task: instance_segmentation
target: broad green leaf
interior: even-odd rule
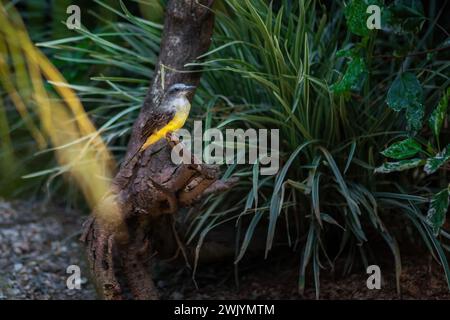
[[[417,154],[421,150],[421,146],[412,138],[408,138],[408,139],[395,143],[380,153],[387,157],[399,160],[405,159],[413,156]]]
[[[369,16],[367,12],[367,7],[371,4],[378,4],[378,1],[370,0],[351,0],[345,8],[344,12],[349,30],[353,33],[360,36],[364,37],[368,35],[370,31],[367,27],[367,20]]]
[[[429,125],[434,134],[436,138],[439,138],[439,136],[442,126],[443,123],[447,114],[447,112],[450,96],[450,87],[448,87],[442,98],[435,109],[432,113],[429,119]]]
[[[434,235],[437,236],[439,233],[440,229],[443,225],[445,221],[449,203],[449,189],[447,188],[434,195],[431,200],[430,205],[426,219],[427,223],[432,227]]]
[[[393,4],[392,4],[385,10],[386,14],[383,16],[388,19],[384,21],[389,25],[389,29],[391,29],[395,32],[400,33],[404,33],[408,32],[416,33],[420,31],[426,19],[423,6],[421,0],[395,0]]]
[[[435,172],[443,165],[450,160],[450,145],[448,145],[446,149],[436,155],[435,157],[427,159],[426,164],[424,168],[424,170],[427,174],[431,174]]]
[[[389,162],[385,163],[381,166],[375,169],[375,173],[388,173],[393,172],[402,171],[414,168],[421,166],[425,164],[425,160],[416,158],[414,159],[404,160],[397,162]]]
[[[349,62],[346,70],[344,75],[341,80],[331,86],[331,89],[333,92],[338,94],[350,91],[351,90],[359,90],[367,73],[367,68],[364,59],[358,56],[353,56],[351,61]]]
[[[415,75],[411,73],[407,72],[397,77],[392,84],[388,92],[386,101],[389,107],[398,112],[405,109],[409,127],[414,130],[419,130],[422,126],[422,121],[424,114],[423,92],[422,87]]]
[[[416,103],[423,103],[423,93],[421,85],[415,75],[411,73],[407,72],[397,77],[392,84],[388,92],[387,99],[387,103],[389,107],[396,111],[400,111],[408,108],[412,105]]]

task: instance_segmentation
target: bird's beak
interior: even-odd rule
[[[186,86],[183,91],[184,91],[184,93],[187,97],[191,97],[192,99],[194,91],[196,88],[196,86],[194,86],[188,85],[190,86]]]

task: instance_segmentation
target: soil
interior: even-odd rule
[[[299,295],[297,288],[298,270],[293,266],[279,270],[272,270],[270,266],[262,268],[260,263],[258,267],[241,276],[239,280],[239,289],[234,280],[234,276],[232,270],[227,274],[214,268],[198,274],[196,278],[198,289],[187,281],[181,286],[176,287],[172,284],[166,286],[162,283],[163,298],[170,299],[316,299],[316,293],[312,281],[308,282],[304,295]],[[328,300],[373,299],[385,299],[389,300],[406,299],[450,299],[449,290],[438,266],[434,266],[430,269],[426,264],[419,265],[411,263],[405,264],[401,280],[401,295],[397,294],[394,275],[391,271],[383,281],[380,290],[368,290],[366,283],[368,275],[364,273],[356,273],[337,279],[325,274],[321,275],[320,294],[318,298]]]
[[[78,240],[80,227],[86,217],[76,211],[32,203],[16,202],[12,203],[0,201],[0,299],[55,299],[59,300],[78,299],[96,299],[96,294],[88,270],[82,247]],[[197,270],[194,281],[190,270],[183,267],[174,268],[166,266],[162,263],[156,267],[156,281],[163,299],[316,299],[316,294],[312,278],[308,278],[305,292],[302,296],[297,291],[298,271],[298,261],[292,261],[292,253],[286,255],[282,254],[267,261],[254,259],[240,266],[237,277],[232,262],[201,266]],[[426,254],[421,256],[403,256],[403,270],[401,280],[402,296],[397,295],[393,269],[389,264],[381,266],[383,278],[380,290],[369,290],[366,285],[368,275],[363,268],[355,268],[353,273],[344,277],[337,272],[333,275],[326,270],[322,272],[320,284],[320,299],[450,299],[450,294],[441,267],[430,259]],[[67,278],[71,275],[65,272],[70,265],[80,266],[82,280],[81,289],[68,289],[66,284]]]
[[[9,203],[0,201],[0,299],[56,299],[60,300],[77,299],[95,299],[96,295],[93,286],[82,273],[82,290],[68,290],[66,283],[67,277],[71,275],[66,273],[67,267],[71,265],[78,265],[83,270],[87,270],[78,239],[80,227],[83,219],[78,212],[45,206],[32,203]]]

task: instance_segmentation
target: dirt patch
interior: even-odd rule
[[[96,294],[87,267],[83,249],[78,240],[81,223],[86,217],[78,212],[52,207],[43,208],[36,204],[0,202],[0,299],[96,299]],[[297,288],[298,274],[298,261],[293,261],[291,253],[267,260],[258,260],[248,261],[239,267],[239,273],[237,277],[231,261],[207,266],[200,265],[194,281],[190,270],[184,267],[175,268],[160,264],[155,267],[156,283],[164,299],[315,299],[314,284],[311,275],[308,278],[304,295],[300,295]],[[344,277],[336,271],[334,275],[327,270],[321,272],[320,299],[450,299],[449,290],[441,267],[424,254],[419,256],[403,256],[403,271],[401,280],[402,296],[397,295],[394,274],[390,259],[381,267],[383,278],[381,290],[369,290],[366,285],[367,275],[362,267],[355,267],[353,274]],[[69,290],[66,285],[67,276],[66,269],[70,265],[80,265],[82,280],[82,290]]]
[[[96,295],[92,284],[87,279],[86,266],[78,240],[79,233],[82,217],[77,212],[53,208],[43,208],[39,205],[28,203],[9,203],[0,201],[0,299],[95,299]],[[82,290],[68,290],[66,283],[67,277],[66,268],[71,265],[77,265],[81,267]]]
[[[167,274],[157,282],[165,299],[317,299],[312,276],[308,277],[304,294],[300,295],[298,291],[298,265],[294,263],[286,263],[285,258],[279,261],[261,262],[241,270],[238,285],[232,268],[227,268],[224,264],[202,268],[195,277],[198,289],[188,273],[180,271]],[[403,257],[403,270],[401,278],[401,297],[397,293],[394,271],[386,265],[381,267],[383,277],[380,290],[368,290],[366,283],[368,276],[362,268],[347,276],[334,275],[326,271],[322,272],[320,280],[320,299],[340,300],[346,299],[450,299],[450,293],[441,267],[427,258],[422,259]]]

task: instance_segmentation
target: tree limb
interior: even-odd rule
[[[152,111],[161,100],[166,89],[176,83],[198,86],[201,75],[201,71],[189,69],[185,65],[194,61],[209,49],[214,25],[214,16],[211,10],[212,1],[190,0],[170,0],[167,6],[159,59],[156,68],[154,77],[139,115],[134,125],[124,162],[113,182],[110,192],[94,211],[85,228],[82,239],[86,244],[89,261],[100,292],[106,299],[158,299],[158,293],[153,283],[150,271],[151,261],[155,253],[161,257],[164,252],[173,253],[177,248],[177,242],[173,234],[165,232],[172,229],[172,219],[166,219],[171,215],[176,214],[179,208],[199,200],[203,193],[226,188],[229,184],[218,180],[218,170],[212,176],[203,174],[205,169],[183,164],[179,165],[173,164],[170,157],[171,145],[165,140],[161,140],[144,151],[133,157],[142,144],[142,131],[147,123],[157,121]],[[197,187],[192,189],[186,188],[194,181],[200,180]]]

